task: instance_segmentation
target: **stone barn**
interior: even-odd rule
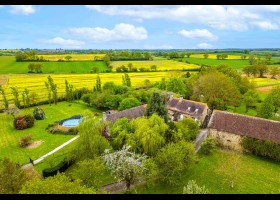
[[[199,102],[189,100],[185,100],[182,96],[179,98],[174,98],[171,94],[169,101],[168,101],[166,107],[167,105],[169,119],[173,121],[177,121],[187,117],[191,117],[192,118],[196,121],[198,121],[200,126],[207,126],[207,123],[204,123],[205,119],[207,122],[207,115],[210,119],[210,110],[207,105],[207,104]]]
[[[223,146],[235,150],[242,151],[242,146],[240,145],[241,139],[244,136],[262,140],[270,140],[280,144],[280,121],[269,120],[261,118],[249,116],[233,113],[222,111],[214,110],[210,119],[208,126],[208,135],[216,137],[218,142]]]

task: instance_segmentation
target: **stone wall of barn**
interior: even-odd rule
[[[222,131],[219,131],[215,129],[208,129],[208,134],[209,136],[213,136],[216,138],[219,145],[225,148],[242,152],[243,150],[243,149],[240,143],[241,143],[242,136],[226,132]]]

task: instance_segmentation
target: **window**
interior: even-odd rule
[[[187,111],[190,111],[191,107],[189,107],[188,106]]]
[[[198,110],[200,109],[195,109],[195,113],[198,113]]]

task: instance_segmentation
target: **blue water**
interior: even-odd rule
[[[81,120],[81,118],[79,119],[70,119],[63,122],[62,126],[69,127],[73,127],[78,126],[78,125]]]

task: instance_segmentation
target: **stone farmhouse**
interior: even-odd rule
[[[227,148],[239,151],[243,150],[240,144],[241,138],[245,136],[257,139],[264,140],[270,140],[280,144],[280,121],[269,120],[261,118],[249,116],[233,113],[222,111],[214,110],[212,114],[211,118],[208,124],[208,135],[214,136],[220,144]]]
[[[211,112],[207,105],[207,104],[199,102],[188,100],[183,99],[183,97],[178,98],[174,98],[173,95],[170,95],[170,98],[166,105],[167,106],[169,119],[173,121],[178,121],[184,118],[190,117],[192,118],[199,123],[200,126],[207,125],[207,117],[209,120]]]

